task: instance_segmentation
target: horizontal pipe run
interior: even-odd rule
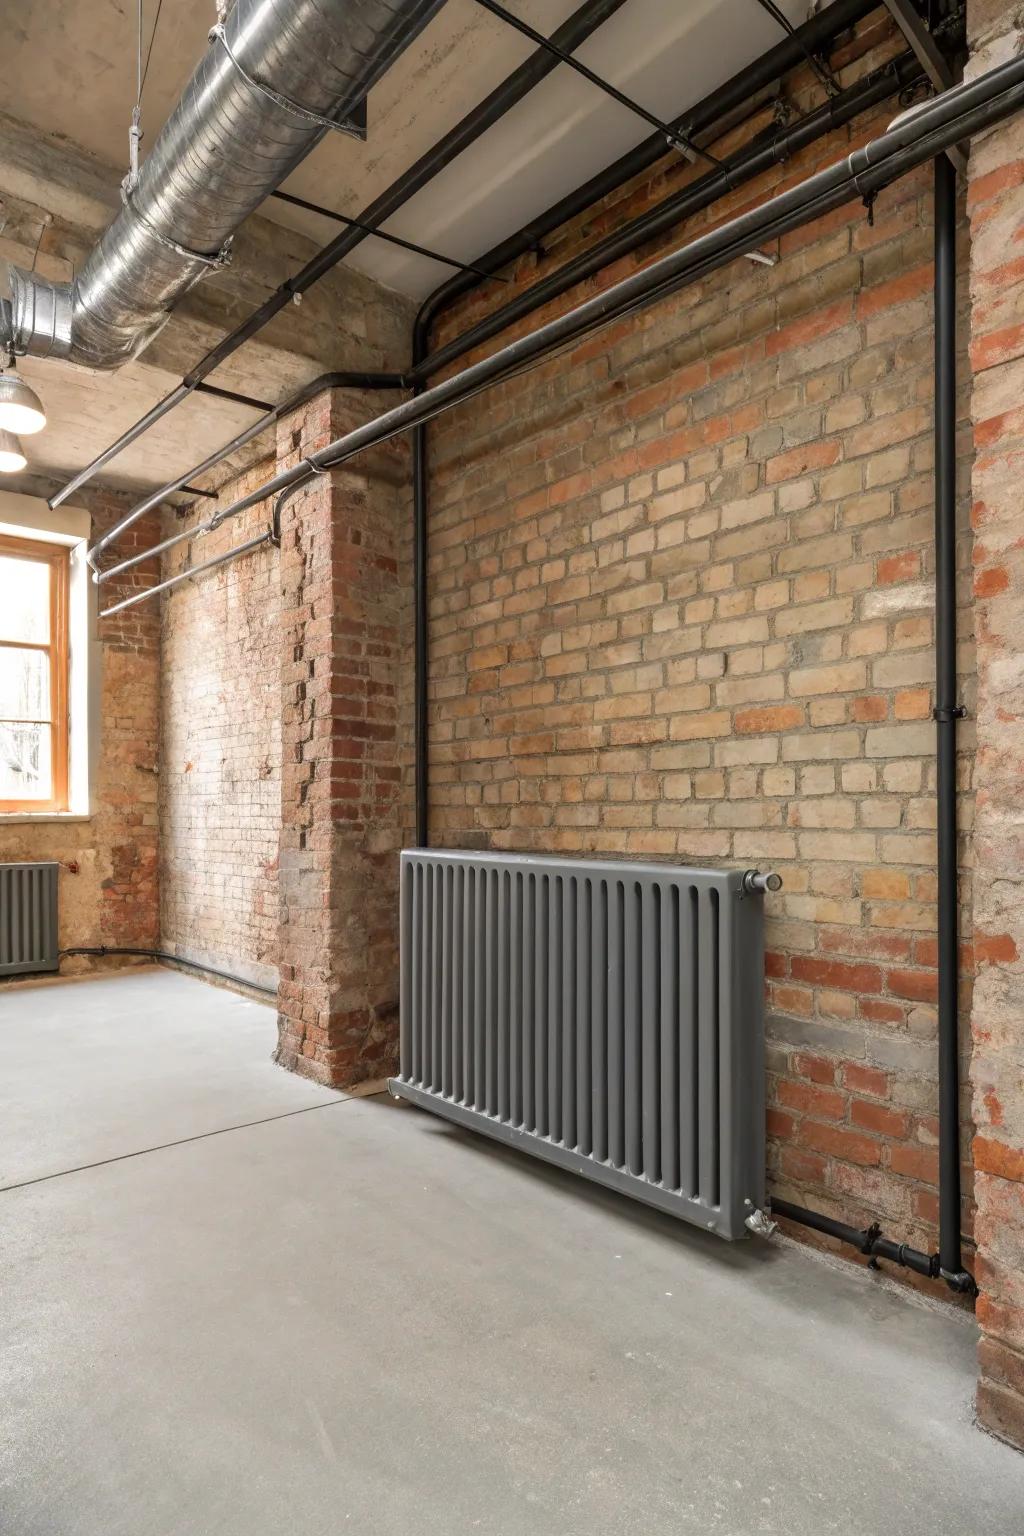
[[[761,245],[854,200],[867,198],[941,151],[943,147],[1008,116],[1024,107],[1024,57],[1017,57],[969,82],[950,90],[846,158],[668,255],[552,321],[331,443],[300,464],[282,472],[217,515],[221,521],[389,439],[427,421],[657,299],[671,295]]]
[[[52,509],[58,507],[153,425],[191,393],[192,389],[183,382],[177,386],[87,466],[77,474],[53,496],[48,499],[48,506]]]
[[[61,949],[59,958],[78,956],[86,957],[131,956],[149,958],[206,974],[276,999],[279,990],[249,980],[239,975],[162,950],[136,947],[106,946],[78,946]]]
[[[188,481],[205,473],[268,429],[279,420],[328,389],[390,390],[407,388],[406,378],[403,374],[382,372],[336,371],[320,375],[278,405],[270,407],[266,414],[201,462],[151,493],[134,507],[89,550],[89,562],[95,566],[95,557],[117,540],[126,529],[177,491],[189,490]],[[94,575],[94,580],[99,583],[106,582],[122,572],[190,537],[209,530],[212,524],[182,531],[159,544]]]
[[[773,1216],[779,1216],[841,1241],[872,1259],[883,1258],[930,1278],[938,1278],[940,1273],[938,1254],[930,1255],[908,1245],[897,1243],[883,1236],[877,1224],[865,1229],[860,1229],[781,1199],[771,1198],[771,1211]]]
[[[547,303],[633,252],[641,245],[660,236],[767,169],[924,77],[913,55],[909,52],[885,65],[788,128],[767,133],[729,159],[720,169],[707,173],[579,255],[417,363],[410,372],[418,384]]]
[[[182,583],[269,543],[274,542],[272,531],[268,528],[264,533],[240,544],[151,587],[144,589],[100,612],[99,617],[106,618],[118,613],[163,591],[172,589]]]
[[[211,349],[185,377],[181,384],[79,473],[49,501],[55,508],[179,403],[235,351],[264,328],[282,310],[369,237],[364,228],[343,231],[264,301],[262,305]],[[358,216],[362,224],[376,227],[396,212],[555,69],[558,62],[547,50],[538,49],[365,209]],[[623,5],[626,0],[585,0],[552,36],[563,48],[577,47]]]

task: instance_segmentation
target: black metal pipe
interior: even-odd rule
[[[782,1217],[834,1238],[855,1248],[873,1261],[882,1258],[930,1278],[939,1277],[939,1259],[937,1254],[929,1255],[907,1244],[898,1243],[885,1237],[877,1223],[865,1229],[860,1229],[784,1200],[774,1198],[770,1201],[772,1215]]]
[[[767,132],[716,169],[692,182],[590,248],[485,317],[445,345],[415,363],[410,373],[419,383],[526,316],[711,205],[724,195],[874,106],[924,78],[923,69],[909,50],[789,127]]]
[[[263,411],[271,409],[271,403],[239,392],[200,381],[194,385],[196,392],[206,394],[255,409]]]
[[[60,950],[59,958],[70,956],[104,957],[112,955],[150,958],[203,973],[276,999],[277,989],[253,982],[233,973],[156,949],[115,946],[78,946]]]
[[[417,848],[429,848],[428,780],[428,685],[429,663],[429,603],[427,577],[428,543],[428,518],[427,427],[423,425],[414,430],[412,444],[412,462],[414,506],[414,724],[415,839]]]
[[[936,730],[938,1010],[939,1162],[939,1247],[942,1273],[954,1285],[964,1276],[961,1241],[958,899],[956,765],[958,704],[957,698],[956,509],[956,421],[957,399],[956,342],[957,273],[956,268],[956,174],[947,156],[939,155],[934,162],[934,364],[935,528]]]
[[[365,227],[347,228],[272,294],[249,317],[212,347],[174,390],[79,473],[49,501],[52,508],[60,504],[197,387],[211,373],[282,310],[371,235]],[[509,111],[558,66],[558,61],[546,48],[537,50],[357,216],[362,227],[382,224]],[[624,4],[626,0],[586,0],[552,35],[561,47],[574,48],[587,38]]]

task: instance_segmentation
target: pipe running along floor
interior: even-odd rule
[[[731,1246],[412,1109],[319,1090],[271,1065],[274,1011],[171,971],[141,970],[110,977],[0,991],[0,1295],[0,1526],[7,1536],[245,1536],[358,1532],[365,1536],[594,1536],[731,1533],[1019,1536],[1024,1508],[1024,1459],[972,1427],[975,1331],[969,1319],[897,1295],[868,1275],[773,1241]]]

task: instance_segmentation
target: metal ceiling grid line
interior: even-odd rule
[[[559,62],[571,69],[618,103],[661,133],[669,144],[676,147],[692,158],[701,158],[718,167],[722,164],[675,126],[662,120],[588,67],[570,53],[494,0],[476,0],[476,3],[507,25],[555,56]]]
[[[317,204],[303,198],[275,189],[270,195],[273,198],[358,230],[400,248],[463,272],[474,274],[488,280],[503,282],[507,280],[470,263],[465,263],[409,240],[368,224],[360,219]]]

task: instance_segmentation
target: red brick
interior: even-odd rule
[[[849,1062],[844,1065],[842,1072],[842,1079],[845,1087],[858,1094],[871,1094],[879,1098],[887,1098],[890,1088],[890,1082],[888,1074],[879,1069],[858,1063]]]
[[[799,1142],[829,1156],[863,1166],[875,1166],[880,1163],[882,1143],[869,1136],[837,1126],[822,1124],[810,1119],[800,1121],[797,1133]]]
[[[794,1082],[783,1079],[778,1082],[776,1092],[779,1103],[784,1107],[825,1119],[841,1120],[845,1117],[846,1099],[841,1092],[806,1082]]]
[[[791,962],[791,973],[794,979],[807,982],[814,985],[858,992],[877,992],[881,990],[882,973],[878,967],[869,964],[849,962],[836,959],[825,959],[809,955],[795,955]]]
[[[858,1099],[851,1101],[851,1123],[880,1135],[895,1138],[901,1138],[906,1136],[909,1124],[909,1118],[906,1113],[890,1109],[885,1106]]]

